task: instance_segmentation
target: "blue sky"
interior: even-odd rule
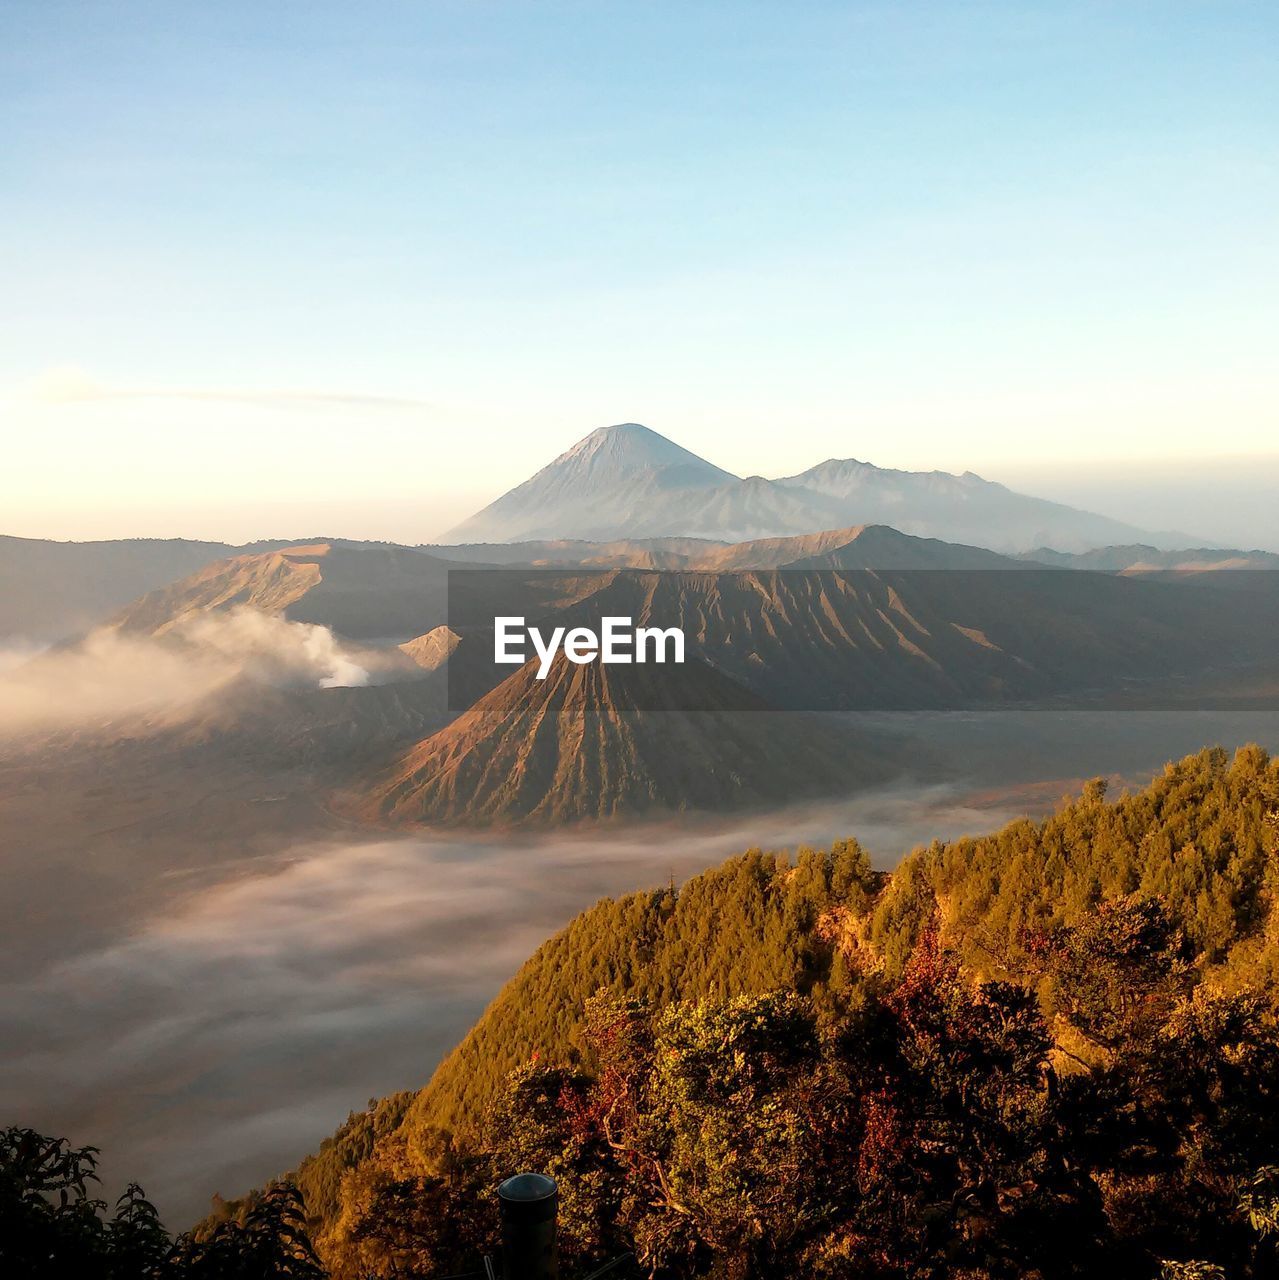
[[[1098,469],[1185,468],[1208,456],[1275,457],[1279,312],[1279,80],[1274,67],[1279,11],[1265,3],[643,3],[128,3],[7,0],[0,13],[1,412],[7,420],[0,531],[58,536],[176,533],[242,537],[319,532],[423,540],[604,422],[641,420],[737,473],[784,474],[836,455],[907,467],[970,468],[1044,492]]]

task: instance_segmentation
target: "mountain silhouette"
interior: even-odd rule
[[[774,480],[758,476],[738,478],[640,424],[628,423],[595,430],[536,474],[445,534],[446,543],[503,543],[531,540],[578,539],[601,541],[658,537],[692,537],[732,542],[794,535],[855,525],[888,524],[905,533],[1012,553],[1046,545],[1070,553],[1116,543],[1150,542],[1165,547],[1187,544],[1186,536],[1150,533],[1110,518],[1015,492],[971,473],[915,472],[886,469],[855,459],[831,459],[798,474]]]

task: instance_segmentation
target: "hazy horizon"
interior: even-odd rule
[[[1099,468],[1080,462],[1037,463],[1014,459],[984,467],[956,465],[921,468],[929,470],[972,471],[1012,489],[1124,521],[1153,532],[1179,531],[1189,535],[1185,544],[1279,551],[1279,453],[1269,455],[1173,460],[1122,459]],[[415,544],[437,542],[449,529],[522,481],[593,428],[588,428],[550,453],[526,473],[507,477],[493,485],[443,492],[426,489],[416,496],[389,500],[354,491],[340,499],[308,498],[255,503],[228,502],[203,508],[160,500],[121,511],[33,512],[24,518],[6,509],[1,535],[62,541],[89,541],[135,538],[187,538],[240,545],[261,540],[327,537]],[[898,466],[890,458],[831,452],[795,459],[769,478],[795,473],[833,456],[855,456],[883,467]],[[753,473],[736,465],[731,441],[725,451],[706,459],[743,477]]]
[[[414,542],[433,538],[601,424],[637,420],[739,474],[783,475],[836,455],[904,469],[970,470],[1039,495],[1232,544],[1279,546],[1257,482],[1279,477],[1273,335],[1279,327],[1279,179],[1271,137],[1279,96],[1269,59],[1274,9],[1262,3],[1144,7],[834,3],[481,6],[388,4],[372,15],[326,0],[299,10],[238,0],[176,20],[154,1],[14,0],[0,16],[0,113],[6,121],[0,410],[7,436],[0,485],[0,532],[44,537],[181,536],[238,540],[319,533]]]

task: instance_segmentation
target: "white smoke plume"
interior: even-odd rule
[[[352,652],[325,626],[295,622],[244,607],[225,612],[196,614],[161,637],[130,635],[106,627],[94,631],[76,646],[36,652],[18,643],[0,653],[0,736],[91,725],[118,718],[165,711],[180,716],[233,681],[245,678],[275,687],[304,686],[324,688],[365,685],[388,677],[390,659],[376,651]]]
[[[227,613],[200,613],[178,625],[173,634],[207,654],[215,654],[233,664],[240,671],[271,683],[316,684],[322,688],[361,686],[370,683],[371,672],[345,649],[329,627],[293,621],[242,606]]]

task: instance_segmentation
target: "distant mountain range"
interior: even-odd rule
[[[893,752],[802,714],[805,709],[858,710],[994,706],[1177,683],[1192,696],[1198,679],[1266,660],[1279,613],[1275,575],[1221,572],[1279,568],[1279,556],[1231,550],[1184,550],[1112,520],[1020,495],[970,474],[889,472],[854,460],[833,460],[784,480],[740,479],[643,427],[628,423],[598,431],[455,531],[456,544],[414,547],[324,539],[234,547],[177,540],[76,544],[0,538],[0,634],[64,640],[96,623],[126,643],[192,645],[202,617],[248,611],[330,628],[369,676],[367,688],[272,687],[251,675],[219,687],[198,708],[99,725],[100,741],[154,739],[207,762],[262,756],[321,770],[348,812],[383,823],[552,823],[688,810],[726,810],[851,789],[882,776]],[[685,630],[692,660],[679,670],[558,666],[546,682],[492,664],[491,619],[501,613],[577,626],[615,615]],[[468,576],[475,618],[448,595],[451,569],[503,570]],[[1260,584],[1244,594],[1180,589],[1166,580]]]
[[[1216,586],[1250,586],[1256,589],[1268,589],[1274,581],[1270,576],[1258,577],[1251,571],[1264,570],[1273,575],[1279,568],[1279,554],[1259,550],[1247,551],[1205,548],[1166,550],[1147,545],[1104,547],[1081,553],[1070,554],[1043,547],[1024,554],[1024,560],[1062,568],[1098,571],[1170,580],[1190,581],[1193,575],[1201,575],[1201,580]]]
[[[568,538],[600,541],[677,536],[736,542],[801,534],[853,525],[886,524],[905,533],[1015,553],[1044,545],[1071,553],[1117,543],[1145,542],[1168,548],[1193,541],[1185,535],[1150,533],[1110,518],[1018,493],[971,473],[915,472],[885,469],[854,459],[830,459],[799,474],[774,480],[733,475],[644,426],[628,423],[595,430],[536,474],[446,534],[445,542],[507,542]]]
[[[183,611],[245,604],[269,610],[279,606],[290,619],[319,622],[356,637],[413,637],[443,623],[448,569],[461,565],[724,570],[785,567],[936,568],[1012,567],[1017,561],[1145,576],[1207,570],[1279,569],[1279,554],[1235,549],[1164,550],[1147,544],[1109,546],[1078,554],[1040,547],[1011,560],[982,548],[904,534],[886,525],[832,527],[823,531],[736,543],[693,537],[629,538],[606,540],[546,539],[515,543],[477,543],[412,547],[324,538],[245,545],[146,539],[79,543],[0,537],[0,640],[58,641],[110,620],[136,631],[171,624]]]
[[[802,714],[803,709],[857,710],[997,706],[1148,688],[1194,701],[1201,677],[1217,672],[1229,697],[1234,670],[1268,659],[1279,610],[1274,574],[1221,572],[1236,568],[1274,568],[1279,557],[1231,551],[1165,551],[1139,542],[1076,555],[1044,549],[1022,559],[870,524],[732,543],[687,537],[412,547],[331,541],[261,546],[212,561],[133,600],[104,623],[124,643],[192,645],[202,618],[245,610],[330,628],[371,677],[368,686],[333,689],[240,682],[220,686],[200,707],[97,725],[96,743],[163,737],[169,751],[192,752],[210,770],[233,755],[321,769],[351,813],[388,822],[554,822],[695,809],[721,810],[858,787],[889,764],[880,744],[858,743]],[[492,664],[491,619],[507,612],[574,626],[614,615],[685,629],[693,661],[680,671],[618,673],[593,667],[561,669],[543,683]],[[90,564],[119,587],[216,552],[216,544],[37,544],[6,542],[10,579],[81,581]],[[459,567],[503,570],[469,575],[475,617],[449,616],[448,574]],[[1262,589],[1230,594],[1175,585],[1254,579]],[[102,588],[88,596],[98,608],[110,595]],[[754,716],[761,704],[788,712]]]
[[[1233,549],[1197,549],[1188,535],[1150,533],[1113,519],[1014,492],[973,474],[887,470],[853,459],[833,459],[783,479],[740,478],[633,422],[596,430],[528,480],[449,532],[445,544],[409,546],[324,537],[231,544],[174,539],[63,542],[0,536],[0,640],[17,639],[19,646],[63,640],[126,610],[130,624],[147,628],[146,614],[171,615],[177,611],[176,589],[193,609],[239,601],[270,609],[281,594],[297,593],[285,607],[290,618],[327,623],[352,636],[409,638],[445,621],[439,608],[424,616],[417,606],[430,596],[442,605],[449,564],[718,569],[797,566],[894,567],[980,567],[980,553],[992,551],[1055,566],[1116,572],[1278,567],[1279,555]],[[955,548],[968,548],[965,564],[957,565]]]

